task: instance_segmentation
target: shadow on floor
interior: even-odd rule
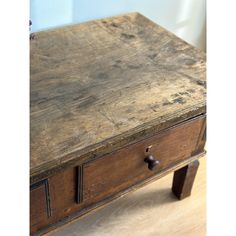
[[[107,229],[111,229],[119,224],[123,225],[130,223],[128,221],[140,221],[136,218],[140,218],[140,220],[144,220],[140,214],[143,212],[151,211],[153,210],[157,211],[159,207],[163,208],[167,204],[176,203],[177,199],[172,193],[170,188],[157,189],[149,188],[145,191],[142,189],[132,192],[104,206],[104,207],[89,213],[79,219],[77,219],[47,235],[54,236],[97,236],[110,235],[104,231]],[[123,222],[125,218],[126,222]]]

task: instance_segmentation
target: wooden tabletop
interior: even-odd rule
[[[30,114],[31,118],[31,163],[31,179],[51,170],[81,161],[87,158],[93,158],[136,140],[205,112],[206,87],[205,74],[205,54],[149,20],[137,12],[124,15],[42,32],[35,33],[35,38],[30,41],[30,53],[31,109]]]

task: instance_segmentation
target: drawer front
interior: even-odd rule
[[[164,170],[190,157],[203,151],[204,145],[202,145],[202,137],[204,132],[201,130],[205,129],[205,117],[200,117],[159,133],[159,134],[134,144],[130,145],[94,161],[84,164],[83,169],[83,201],[87,203],[95,203],[105,198],[113,195]],[[152,171],[149,170],[147,165],[144,161],[145,157],[150,154],[159,161],[159,165],[157,169]]]
[[[45,224],[51,216],[50,203],[49,195],[48,180],[43,180],[31,186],[30,193],[30,218],[31,232],[32,232],[36,231],[38,227]]]

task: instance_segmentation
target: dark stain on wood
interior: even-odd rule
[[[121,37],[129,40],[132,39],[136,38],[135,37],[135,35],[126,33],[121,33]]]
[[[144,30],[140,30],[139,32],[138,30],[138,35],[141,36],[145,34],[145,31]]]
[[[153,53],[153,54],[148,55],[149,58],[153,60],[154,60],[157,55],[157,53]]]
[[[189,96],[189,93],[187,92],[179,92],[180,95],[185,95]]]
[[[105,80],[109,79],[108,73],[107,75],[105,72],[100,72],[102,73],[96,74],[98,75],[94,77],[100,80]]]
[[[193,65],[197,62],[195,60],[188,58],[187,58],[183,60],[183,63],[187,65]]]
[[[185,104],[186,102],[186,101],[183,97],[179,97],[174,99],[173,98],[173,103]]]
[[[205,89],[206,87],[206,81],[198,80],[195,82],[199,85],[204,87]]]
[[[150,106],[153,111],[156,112],[159,110],[157,109],[161,106],[159,104],[155,104]]]
[[[141,67],[141,65],[128,65],[128,68],[133,69],[137,69]]]
[[[80,102],[79,103],[77,107],[79,108],[82,107],[84,108],[92,106],[95,101],[97,100],[96,96],[90,96],[84,99]]]
[[[120,26],[114,22],[112,22],[111,25],[113,27],[118,28]]]
[[[186,91],[190,93],[195,93],[195,90],[193,89],[187,89]]]
[[[173,98],[179,97],[179,94],[177,93],[173,94],[170,96]]]

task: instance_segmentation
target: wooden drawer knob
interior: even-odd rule
[[[148,163],[148,168],[149,170],[153,170],[157,168],[160,164],[161,163],[152,156],[153,155],[148,155],[144,160],[144,162]]]

